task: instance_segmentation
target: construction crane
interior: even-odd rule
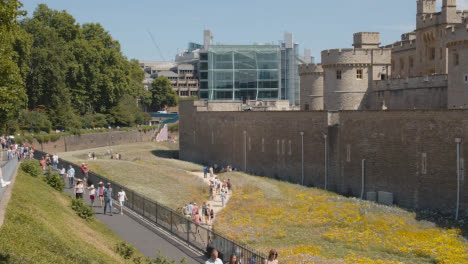
[[[164,60],[162,61],[166,61],[163,55],[159,46],[155,40],[151,32],[149,32],[151,31],[147,29],[147,31],[153,43],[157,49],[161,58]]]

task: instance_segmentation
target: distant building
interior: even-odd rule
[[[200,99],[215,100],[288,100],[291,105],[300,105],[298,64],[303,63],[309,63],[314,62],[310,50],[306,50],[304,56],[299,56],[299,45],[293,42],[293,34],[285,33],[285,39],[278,44],[232,45],[226,45],[212,44],[213,36],[211,30],[204,30],[203,44],[189,43],[189,48],[176,56],[176,62],[183,62],[198,65],[200,85]]]
[[[161,76],[167,77],[170,81],[173,88],[178,94],[181,97],[198,96],[199,90],[199,84],[197,76],[196,66],[192,64],[187,63],[167,62],[159,62],[143,61],[139,63],[141,67],[145,72],[145,78],[143,82],[144,85],[147,90],[151,90],[152,88],[151,83],[157,78]]]

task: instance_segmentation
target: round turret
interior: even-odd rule
[[[303,64],[299,66],[300,83],[301,107],[301,111],[318,110],[324,110],[323,99],[323,67],[319,64]]]

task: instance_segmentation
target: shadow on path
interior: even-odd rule
[[[95,213],[95,217],[124,240],[132,244],[146,256],[153,258],[157,257],[159,250],[165,256],[178,262],[183,258],[187,259],[187,264],[203,263],[205,259],[201,253],[192,250],[170,236],[159,230],[136,215],[124,208],[124,214],[120,215],[120,209],[114,202],[113,209],[113,216],[110,216],[108,212],[105,216],[103,212],[103,207],[100,207],[99,201],[97,198],[93,207]],[[73,196],[73,189],[67,188],[63,190],[71,196]],[[85,194],[84,199],[87,204],[90,204],[89,194]]]
[[[155,150],[150,152],[157,157],[164,158],[175,159],[179,159],[179,150]]]

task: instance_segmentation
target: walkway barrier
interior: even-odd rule
[[[242,259],[242,263],[249,264],[262,264],[266,257],[239,243],[225,237],[212,230],[196,224],[193,221],[185,219],[181,214],[142,195],[128,188],[110,180],[100,175],[90,171],[88,174],[88,183],[96,186],[101,180],[104,184],[111,183],[113,192],[112,197],[117,201],[117,194],[121,187],[125,189],[128,199],[125,204],[125,206],[147,220],[159,226],[174,236],[200,251],[207,252],[213,248],[217,249],[220,254],[220,258],[224,261],[229,261],[230,254],[235,254]],[[65,160],[59,159],[59,169],[63,166],[68,169],[71,164],[76,172],[76,177],[83,178],[80,166]],[[37,150],[34,153],[34,158],[39,159],[47,154]]]
[[[16,168],[18,164],[18,158],[16,157],[13,158],[7,161],[0,162],[0,168],[2,171],[2,175],[3,181],[10,181],[12,177],[15,172]]]

